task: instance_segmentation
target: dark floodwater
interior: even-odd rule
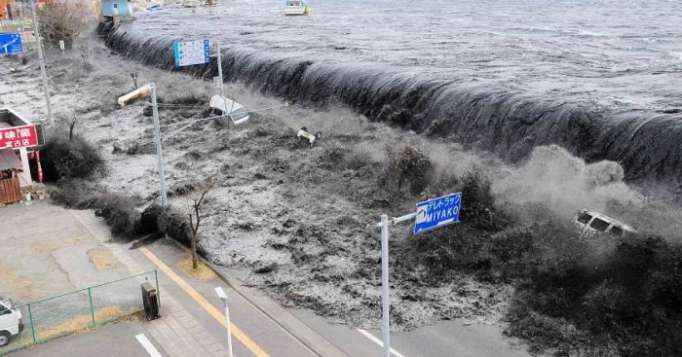
[[[682,199],[682,1],[651,0],[647,1],[456,0],[430,0],[314,1],[310,17],[284,17],[282,1],[221,0],[219,7],[190,9],[172,6],[155,13],[139,14],[136,20],[113,30],[103,27],[109,47],[144,63],[174,69],[170,47],[173,40],[208,38],[222,41],[225,79],[243,81],[265,93],[305,103],[342,103],[374,120],[490,150],[510,161],[521,161],[537,145],[559,144],[588,161],[615,160],[625,168],[626,179],[643,187],[656,187],[656,192]],[[196,75],[210,77],[216,75],[216,65],[187,68]]]
[[[238,46],[283,56],[337,63],[383,64],[424,76],[522,91],[529,95],[585,101],[615,108],[667,111],[682,108],[682,1],[672,0],[624,1],[491,0],[433,0],[417,1],[395,0],[345,0],[311,1],[312,17],[283,17],[283,2],[268,0],[225,0],[216,8],[174,8],[151,14],[140,14],[128,30],[145,36],[162,35],[175,39],[207,37],[220,40],[227,46]]]

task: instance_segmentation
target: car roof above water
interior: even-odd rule
[[[577,216],[580,216],[582,214],[586,214],[591,216],[590,221],[593,218],[597,218],[603,221],[607,222],[611,225],[619,227],[625,231],[633,233],[637,231],[632,227],[627,224],[600,212],[584,209],[579,211]],[[587,223],[577,222],[580,224],[584,225]]]

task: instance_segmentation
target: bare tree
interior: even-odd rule
[[[83,0],[61,1],[52,0],[45,3],[38,11],[41,36],[45,39],[46,44],[53,47],[58,47],[60,39],[64,41],[66,48],[70,49],[76,39],[85,28],[88,20],[95,18],[92,6],[91,1]]]
[[[202,205],[205,201],[208,194],[215,184],[213,178],[209,178],[196,187],[195,188],[193,193],[189,197],[189,211],[188,215],[191,232],[191,241],[192,263],[193,269],[197,269],[198,267],[197,248],[198,234],[202,221],[202,215],[201,211]]]
[[[76,114],[74,111],[73,115],[73,119],[69,127],[69,140],[70,142],[73,140],[74,134],[75,125],[76,125],[78,119]]]

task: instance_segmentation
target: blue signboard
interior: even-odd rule
[[[20,33],[0,33],[0,56],[22,54],[23,50],[22,38]]]
[[[415,221],[414,232],[415,235],[451,224],[459,222],[460,209],[461,205],[461,193],[454,193],[449,195],[417,203],[417,213]]]
[[[177,67],[210,63],[210,53],[211,55],[210,41],[206,38],[205,40],[189,41],[177,41],[173,43],[173,50],[175,65]]]

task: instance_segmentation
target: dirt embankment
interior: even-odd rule
[[[278,108],[254,113],[250,121],[238,127],[227,126],[207,111],[207,99],[215,91],[209,83],[123,61],[97,43],[52,61],[50,67],[60,121],[65,122],[75,114],[79,119],[75,132],[98,147],[108,169],[96,179],[99,188],[136,197],[139,209],[156,201],[158,184],[152,140],[152,121],[141,104],[118,110],[115,99],[132,88],[129,72],[139,72],[139,82],[155,81],[159,87],[163,140],[171,205],[179,212],[187,211],[193,184],[211,176],[217,182],[206,205],[200,249],[211,261],[239,269],[243,280],[268,291],[283,303],[310,308],[333,319],[359,326],[372,326],[379,317],[379,234],[373,226],[381,213],[400,215],[411,211],[418,200],[453,191],[464,191],[462,224],[418,237],[410,236],[409,227],[396,227],[391,241],[393,321],[398,328],[410,328],[457,316],[494,322],[505,316],[513,325],[512,333],[528,338],[539,348],[551,347],[561,351],[581,351],[584,345],[599,349],[622,340],[598,333],[563,334],[559,331],[588,331],[603,324],[585,324],[586,316],[571,312],[583,303],[594,303],[603,291],[625,291],[649,305],[636,316],[651,316],[652,309],[670,309],[675,295],[642,296],[636,287],[619,281],[617,271],[605,268],[603,274],[581,274],[590,284],[578,284],[558,277],[571,276],[574,267],[600,267],[632,246],[637,252],[643,246],[622,241],[597,246],[576,240],[569,220],[577,208],[593,208],[622,217],[643,230],[665,235],[671,242],[680,238],[672,228],[681,222],[675,209],[648,201],[623,183],[623,170],[613,163],[586,164],[558,147],[540,147],[519,167],[507,167],[485,153],[467,152],[458,145],[429,139],[374,123],[348,111],[332,107],[322,110],[292,106],[259,96],[236,84],[226,90],[251,109]],[[610,320],[602,316],[632,312],[621,306],[592,305],[592,312],[628,337],[652,337],[619,318]],[[675,263],[661,253],[670,244],[663,241],[649,246],[655,265],[638,264],[638,276],[643,272],[667,276]],[[295,131],[304,126],[323,134],[314,147],[295,138]],[[18,69],[12,79],[32,78],[36,64],[11,64]],[[21,105],[21,94],[5,95],[10,105]],[[658,286],[673,286],[679,277],[672,275],[669,282],[654,281]],[[667,313],[663,325],[675,324],[675,316]],[[538,290],[544,280],[556,289]],[[572,291],[557,301],[557,292]],[[672,351],[678,344],[665,345]]]

